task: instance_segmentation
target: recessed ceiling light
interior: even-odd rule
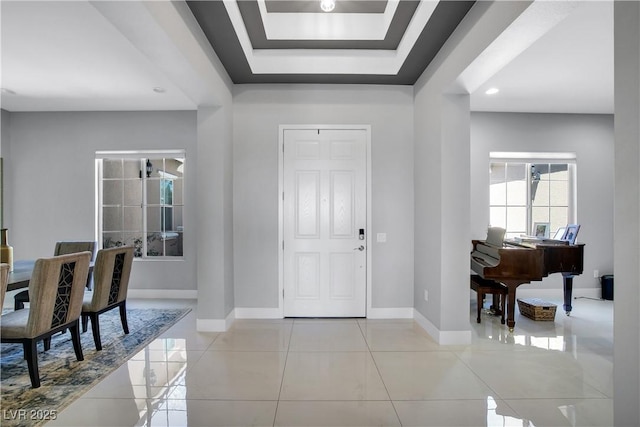
[[[17,93],[12,90],[5,88],[1,88],[0,91],[2,94],[13,95],[17,95],[15,94]]]
[[[166,89],[162,87],[154,87],[153,90],[154,92],[159,93],[165,93],[166,91]]]
[[[320,2],[320,6],[323,11],[327,12],[331,12],[335,7],[335,0],[321,0]]]
[[[498,93],[499,91],[499,89],[497,88],[490,88],[484,93],[488,95],[493,95]]]

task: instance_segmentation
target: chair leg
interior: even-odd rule
[[[18,311],[16,310],[24,309],[24,304],[28,302],[29,302],[29,295],[28,290],[23,290],[14,295],[14,310]]]
[[[81,318],[82,320],[82,331],[83,333],[87,331],[89,317],[86,314],[82,314]]]
[[[51,336],[43,339],[44,347],[44,351],[48,351],[50,349],[51,343]],[[59,333],[64,334],[67,332],[67,329],[64,329]]]
[[[90,313],[89,315],[91,319],[92,333],[93,333],[94,343],[97,351],[98,351],[102,350],[100,334],[98,318],[98,314],[96,313]]]
[[[31,382],[33,388],[40,388],[40,380],[38,366],[36,340],[29,339],[23,342],[23,347],[25,355],[25,359],[27,360],[29,374]]]
[[[119,307],[120,312],[120,316],[123,328],[125,334],[129,334],[129,330],[128,325],[126,311],[126,300],[124,300]]]
[[[80,321],[76,320],[73,325],[69,327],[71,333],[74,350],[77,360],[80,361],[84,360],[81,344],[80,337],[79,322]]]

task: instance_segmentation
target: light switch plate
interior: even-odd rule
[[[386,233],[377,233],[377,242],[378,242],[382,243],[387,241],[387,237]]]

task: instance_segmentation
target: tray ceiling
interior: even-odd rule
[[[328,13],[321,10],[319,1],[234,0],[228,1],[187,1],[189,7],[234,83],[356,83],[413,85],[472,6],[474,1],[356,1],[337,0],[335,9]]]

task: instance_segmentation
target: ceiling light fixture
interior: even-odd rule
[[[320,6],[323,11],[326,12],[330,12],[334,10],[335,6],[335,0],[321,0],[320,2]]]
[[[490,88],[484,93],[488,95],[493,95],[498,93],[499,91],[499,89],[497,88]]]
[[[17,95],[15,94],[17,93],[12,90],[5,88],[1,88],[0,92],[3,94],[10,95]]]
[[[165,93],[166,91],[166,89],[162,87],[154,87],[153,90],[154,92],[159,93]]]

